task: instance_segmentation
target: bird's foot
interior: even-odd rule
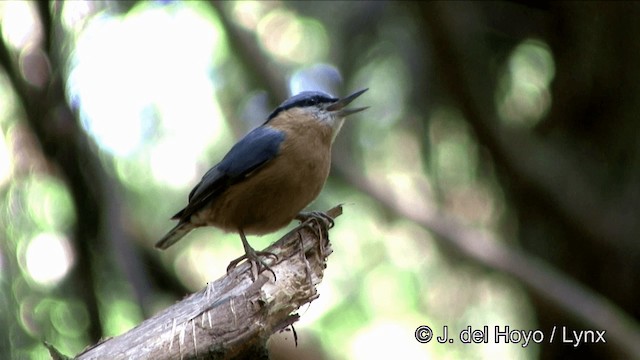
[[[312,221],[322,222],[326,229],[331,229],[335,223],[332,217],[325,213],[320,211],[314,211],[310,212],[302,212],[297,215],[295,219],[300,221],[301,225],[306,223],[310,223]]]
[[[263,258],[273,258],[274,262],[278,260],[277,255],[271,252],[263,251],[255,251],[253,248],[249,247],[245,249],[245,254],[237,258],[230,262],[227,268],[227,273],[234,269],[238,264],[245,260],[247,260],[250,264],[250,268],[253,275],[254,264],[257,271],[254,276],[254,280],[257,280],[258,275],[265,270],[271,272],[274,277],[274,282],[276,278],[275,273]]]
[[[319,244],[319,253],[322,258],[326,258],[325,246],[328,242],[328,230],[332,228],[335,224],[333,218],[324,212],[316,211],[311,212],[305,212],[299,213],[296,217],[296,219],[302,222],[295,230],[306,227],[314,231],[318,230]],[[314,228],[314,221],[319,226]]]

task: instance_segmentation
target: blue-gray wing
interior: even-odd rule
[[[243,180],[250,174],[277,156],[281,145],[285,138],[285,133],[269,126],[262,126],[253,130],[232,147],[222,160],[205,174],[201,180],[192,190],[189,195],[189,204],[182,210],[172,217],[172,219],[186,220],[220,194],[228,187]]]

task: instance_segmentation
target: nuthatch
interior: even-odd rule
[[[318,91],[303,92],[286,100],[270,114],[265,123],[250,132],[232,147],[220,162],[204,174],[201,180],[190,192],[188,205],[171,218],[179,223],[156,244],[156,248],[165,249],[174,244],[194,228],[205,226],[214,226],[229,232],[238,232],[246,254],[229,263],[228,271],[245,259],[256,265],[258,274],[265,269],[271,270],[259,257],[274,254],[255,251],[247,241],[245,234],[260,235],[273,232],[288,225],[293,219],[304,220],[311,215],[299,212],[317,197],[324,185],[330,170],[332,144],[346,117],[367,108],[346,109],[345,107],[368,89],[364,89],[340,99]]]

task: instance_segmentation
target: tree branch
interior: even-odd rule
[[[244,263],[198,292],[159,313],[123,335],[105,340],[79,354],[76,359],[108,358],[113,360],[135,358],[172,359],[187,359],[201,357],[218,359],[235,358],[263,358],[266,354],[265,344],[270,335],[287,327],[299,319],[299,315],[293,313],[301,306],[318,298],[316,287],[322,280],[327,257],[332,252],[326,227],[314,219],[293,230],[265,250],[277,254],[277,263],[270,265],[278,278],[275,282],[268,271],[262,273],[253,281],[249,264]],[[334,219],[343,212],[339,205],[326,212]]]

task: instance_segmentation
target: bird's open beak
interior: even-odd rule
[[[345,107],[362,94],[368,90],[368,88],[361,90],[341,99],[325,108],[329,111],[334,112],[338,112],[339,115],[344,117],[364,110],[369,107],[364,107],[352,109],[346,109]]]

